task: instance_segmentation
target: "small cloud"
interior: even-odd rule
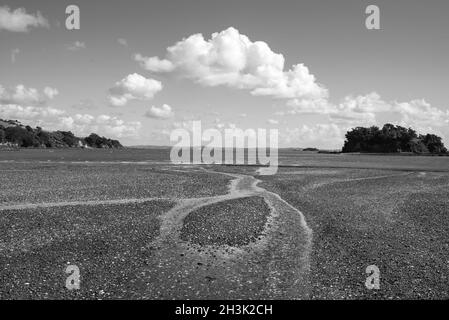
[[[145,116],[150,118],[161,119],[166,119],[170,118],[174,116],[174,114],[171,107],[169,105],[165,104],[163,106],[159,108],[154,106],[152,106],[150,110],[145,113]]]
[[[270,124],[275,125],[279,124],[279,121],[273,119],[269,119],[267,122]]]
[[[86,110],[95,109],[96,107],[93,102],[92,100],[88,99],[83,99],[78,102],[78,103],[71,106],[73,109],[80,110]]]
[[[148,79],[136,73],[129,75],[123,79],[115,83],[114,87],[110,88],[108,97],[109,101],[112,106],[123,106],[127,104],[131,100],[151,100],[157,92],[161,91],[163,87],[161,82],[150,78]]]
[[[16,62],[16,58],[17,54],[21,53],[20,52],[20,49],[16,48],[15,50],[14,48],[11,52],[11,62],[14,64]]]
[[[127,47],[128,45],[127,40],[123,38],[118,38],[117,41],[120,45]]]
[[[8,31],[15,32],[28,32],[31,27],[49,27],[49,23],[47,19],[42,16],[40,12],[38,12],[35,14],[28,14],[24,8],[19,8],[12,11],[9,7],[5,6],[0,6],[0,31],[3,29]]]
[[[57,94],[58,96],[59,92],[57,89],[49,87],[45,87],[44,90],[44,92],[45,96],[49,99],[53,99]]]
[[[67,46],[67,49],[71,51],[76,51],[87,48],[86,47],[86,44],[84,42],[76,41],[75,42]]]
[[[145,57],[140,54],[135,54],[134,56],[134,60],[140,63],[141,66],[146,70],[154,72],[170,72],[174,70],[174,66],[172,62],[168,60],[164,59],[160,59],[157,57]]]

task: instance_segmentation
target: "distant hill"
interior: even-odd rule
[[[53,131],[55,132],[46,131],[40,127],[33,128],[29,126],[25,126],[15,120],[6,120],[0,119],[0,146],[17,147],[21,147],[25,148],[29,147],[42,148],[124,148],[119,141],[106,138],[93,133],[87,137],[83,138],[76,137],[71,131]]]
[[[342,150],[344,153],[353,152],[395,153],[398,152],[407,152],[427,154],[446,154],[447,150],[442,142],[442,138],[433,134],[418,135],[416,131],[410,128],[406,128],[389,124],[385,124],[380,130],[377,126],[367,127],[357,127],[346,133],[346,139]]]

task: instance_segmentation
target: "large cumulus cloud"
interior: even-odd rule
[[[251,41],[247,36],[240,33],[237,29],[231,27],[218,33],[213,33],[210,39],[205,39],[202,34],[194,34],[167,48],[166,58],[160,58],[155,56],[147,57],[137,54],[133,57],[147,70],[153,72],[175,72],[204,86],[216,86],[225,85],[231,87],[250,90],[251,94],[259,96],[267,96],[290,99],[298,98],[305,99],[314,99],[327,97],[327,90],[317,82],[314,76],[304,64],[295,64],[291,69],[285,70],[285,59],[283,55],[272,51],[268,44],[262,41]]]

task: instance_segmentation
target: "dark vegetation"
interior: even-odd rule
[[[121,148],[123,147],[118,140],[114,140],[103,137],[101,137],[94,133],[90,134],[88,137],[82,138],[76,137],[71,131],[56,131],[52,132],[44,130],[40,127],[33,128],[29,126],[23,126],[20,122],[13,120],[4,120],[0,119],[0,145],[6,145],[14,147],[21,147],[26,148],[30,147],[41,148],[83,148],[87,147],[94,148]]]
[[[434,134],[418,135],[416,131],[410,128],[406,128],[389,124],[385,124],[381,129],[375,126],[369,127],[357,127],[346,133],[346,138],[342,152],[374,152],[385,153],[406,152],[419,153],[446,154],[447,150],[442,142],[442,138]]]
[[[313,148],[306,148],[301,151],[319,151],[319,149],[315,148],[311,147]]]

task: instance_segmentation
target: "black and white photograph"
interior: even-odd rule
[[[449,55],[449,1],[437,0],[422,1],[408,0],[146,0],[111,1],[0,0],[0,300],[104,300],[175,301],[166,313],[184,319],[222,315],[277,315],[276,301],[383,300],[447,300],[449,296]],[[228,301],[215,306],[212,301]]]

